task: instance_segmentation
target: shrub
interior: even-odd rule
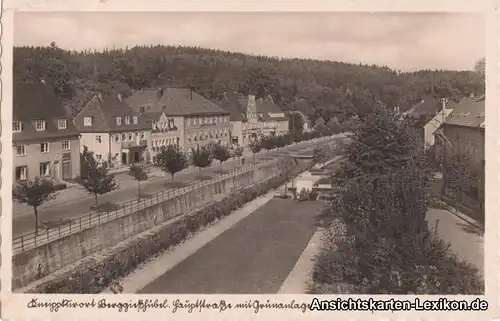
[[[54,187],[53,187],[55,191],[66,189],[67,187],[66,183],[57,183],[59,184],[54,184]]]
[[[100,293],[115,280],[128,274],[147,259],[164,251],[184,241],[188,236],[218,219],[226,216],[243,204],[266,192],[275,188],[284,183],[284,174],[268,178],[264,181],[236,192],[221,200],[212,203],[163,228],[154,235],[141,238],[133,246],[121,249],[110,257],[94,265],[80,267],[79,271],[71,272],[58,279],[51,280],[39,285],[31,292],[36,293]],[[298,173],[308,168],[312,164],[304,164],[296,167],[293,171]]]

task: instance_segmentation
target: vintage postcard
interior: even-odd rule
[[[326,3],[319,1],[298,3],[174,2],[99,1],[4,2],[2,21],[1,198],[1,318],[6,320],[219,319],[390,319],[491,320],[500,315],[498,296],[499,241],[498,196],[499,78],[499,18],[494,1],[460,2],[407,1],[393,5],[383,1]]]

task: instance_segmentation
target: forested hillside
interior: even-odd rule
[[[75,100],[83,91],[96,90],[107,92],[118,91],[126,95],[137,89],[154,86],[183,86],[192,85],[199,93],[216,102],[222,97],[225,91],[238,91],[245,94],[252,93],[261,96],[271,94],[277,103],[285,109],[295,108],[307,113],[314,121],[320,114],[326,122],[334,112],[341,115],[366,114],[377,101],[391,107],[398,104],[401,110],[407,109],[424,95],[431,93],[456,100],[470,92],[484,93],[484,62],[477,65],[478,71],[434,71],[426,70],[408,73],[403,73],[384,67],[305,59],[283,59],[204,49],[195,47],[145,46],[99,52],[81,52],[62,50],[54,43],[46,47],[14,47],[14,81],[37,81],[44,80],[55,88],[57,95],[67,103]]]

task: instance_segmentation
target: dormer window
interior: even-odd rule
[[[133,116],[133,124],[138,124],[138,116]]]
[[[44,131],[46,129],[46,125],[45,120],[37,120],[36,119],[35,124],[36,131]]]
[[[125,116],[125,124],[128,125],[130,124],[130,116]]]
[[[92,117],[84,117],[84,126],[92,126]]]
[[[140,108],[140,113],[144,113],[145,112],[145,108],[146,107],[142,106]]]
[[[67,120],[65,119],[59,119],[58,122],[58,129],[66,129],[67,127]]]
[[[122,123],[122,118],[120,117],[116,117],[116,125],[120,126]]]
[[[13,126],[12,128],[13,132],[21,132],[22,130],[22,122],[20,121],[13,121]]]

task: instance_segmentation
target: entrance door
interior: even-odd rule
[[[64,180],[69,179],[71,179],[71,162],[69,161],[63,161],[62,164],[62,177]]]
[[[140,153],[137,151],[135,151],[133,155],[134,155],[134,163],[139,163],[140,161]]]
[[[122,151],[121,157],[121,161],[122,165],[126,165],[127,163],[127,153],[123,152]]]

